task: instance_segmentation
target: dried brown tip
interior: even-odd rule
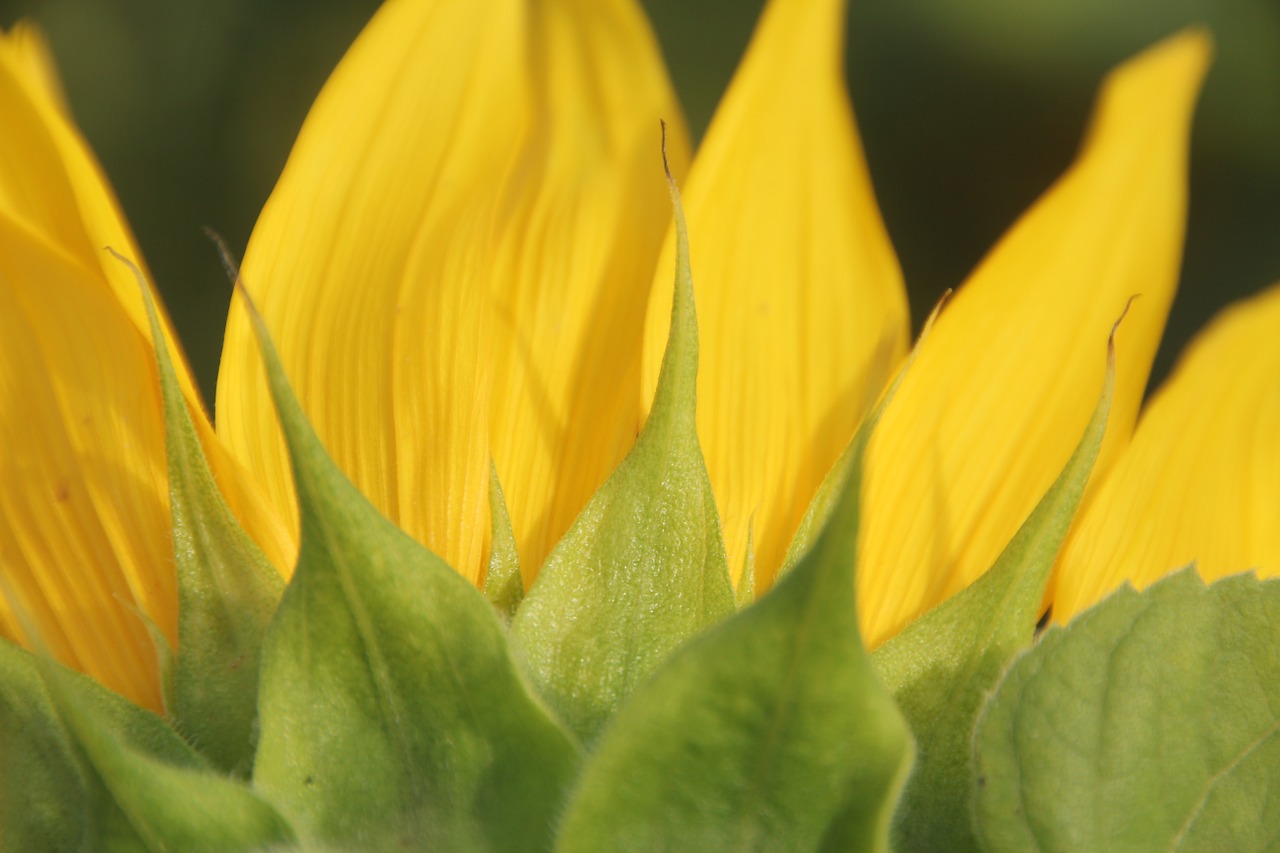
[[[215,230],[207,225],[203,229],[206,235],[213,243],[219,255],[228,278],[232,283],[235,289],[243,298],[255,322],[261,319],[255,303],[243,281],[238,264],[223,237]]]
[[[1110,331],[1108,343],[1109,348],[1113,348],[1116,333],[1121,323],[1125,318],[1133,303],[1136,299],[1140,298],[1141,294],[1133,294],[1128,299],[1118,318],[1115,321]]]
[[[660,119],[661,135],[661,151],[664,171],[668,182],[675,182],[669,165],[667,145],[667,125],[664,119]]]
[[[947,288],[940,296],[935,305],[923,324],[917,340],[917,346],[928,334],[936,321],[955,292],[952,288]]]

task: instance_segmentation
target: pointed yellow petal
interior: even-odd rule
[[[680,112],[649,28],[634,0],[561,0],[535,3],[532,73],[535,118],[520,167],[503,193],[503,207],[513,212],[503,226],[492,283],[497,317],[491,345],[496,367],[491,419],[493,455],[510,511],[527,588],[547,554],[633,445],[640,420],[640,352],[649,288],[671,213],[662,170],[660,120],[668,122],[668,156],[679,175],[687,168],[688,148]]]
[[[772,0],[700,149],[684,191],[701,328],[698,425],[735,579],[740,575],[752,527],[757,590],[768,589],[805,508],[906,346],[907,311],[900,273],[875,204],[845,88],[842,68],[844,0]],[[672,292],[673,246],[670,239],[656,274],[645,338],[645,389],[651,400],[665,339]]]
[[[473,0],[394,1],[385,5],[336,71],[309,117],[288,166],[256,229],[245,259],[245,277],[276,340],[299,397],[334,459],[388,516],[476,582],[488,548],[490,455],[503,487],[526,579],[633,440],[638,419],[638,350],[642,307],[669,211],[660,172],[658,118],[679,119],[651,34],[632,0]],[[243,313],[234,312],[229,323],[218,396],[219,431],[241,459],[268,483],[279,506],[292,507],[287,465]]]
[[[159,708],[159,688],[154,652],[145,626],[133,607],[151,616],[172,640],[176,637],[176,597],[169,524],[162,418],[149,345],[108,291],[75,264],[0,217],[0,445],[8,449],[0,458],[0,560],[6,590],[31,614],[45,644],[61,660],[84,671],[133,700]],[[22,639],[11,610],[3,614],[0,629],[7,637]]]
[[[489,261],[479,249],[492,224],[491,183],[511,160],[522,123],[520,66],[526,25],[519,0],[482,0],[477,3],[392,1],[383,6],[346,55],[311,110],[280,181],[261,215],[245,256],[243,276],[268,325],[299,398],[331,456],[378,507],[454,565],[478,563],[482,552],[481,520],[486,518],[488,451],[483,387],[490,367],[478,356],[479,308],[485,302],[484,288],[449,288],[462,274]],[[297,523],[289,468],[246,314],[234,302],[226,333],[217,393],[218,434],[266,488],[274,504]],[[402,508],[428,502],[438,511],[408,517]]]
[[[972,275],[940,318],[879,427],[869,453],[859,595],[868,643],[876,645],[911,619],[968,584],[989,567],[1064,465],[1093,409],[1104,371],[1104,343],[1129,297],[1139,294],[1117,335],[1116,390],[1108,432],[1094,472],[1104,472],[1128,440],[1177,280],[1184,229],[1188,132],[1193,106],[1210,52],[1208,36],[1191,29],[1164,42],[1114,71],[1102,89],[1090,132],[1075,164],[1012,228]]]
[[[1254,568],[1264,577],[1280,574],[1280,420],[1280,285],[1226,310],[1190,345],[1173,375],[1144,412],[1131,444],[1103,483],[1068,540],[1058,566],[1053,618],[1063,623],[1128,580],[1141,588],[1194,561],[1206,581]]]
[[[140,293],[131,272],[102,250],[108,245],[142,265],[141,256],[113,193],[94,156],[67,113],[56,71],[40,33],[28,25],[20,24],[7,34],[0,34],[0,113],[6,121],[0,145],[0,211],[83,265],[111,291],[140,331],[146,333],[147,323]],[[198,400],[187,366],[179,363],[180,380],[189,399]],[[166,319],[167,338],[173,353],[181,353]]]
[[[25,21],[19,21],[0,41],[0,60],[35,100],[47,100],[50,106],[69,115],[65,93],[47,44],[38,28]]]
[[[110,186],[94,156],[66,111],[58,76],[44,42],[36,29],[20,24],[8,34],[0,34],[0,114],[5,116],[5,132],[0,135],[0,214],[25,233],[74,262],[122,307],[141,335],[149,339],[149,327],[139,288],[131,271],[103,250],[108,245],[142,267],[144,263]],[[211,466],[231,508],[279,569],[288,570],[292,565],[293,547],[275,515],[265,511],[261,497],[215,440],[199,394],[167,317],[162,316],[168,347],[174,356],[183,392],[196,414],[194,419]],[[162,304],[150,283],[157,307]]]
[[[154,651],[139,613],[149,616],[175,641],[175,598],[164,442],[157,383],[141,295],[129,269],[101,249],[106,244],[137,255],[107,183],[60,103],[55,74],[34,31],[20,28],[0,39],[0,112],[7,121],[0,148],[0,441],[7,451],[0,459],[0,566],[4,588],[18,600],[0,603],[0,634],[23,640],[13,608],[19,606],[32,616],[45,644],[59,657],[138,701],[159,707]],[[188,375],[182,381],[213,470],[234,511],[279,567],[288,565],[290,547],[282,529],[217,444]]]

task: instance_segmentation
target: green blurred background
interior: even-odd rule
[[[1182,287],[1155,370],[1162,377],[1187,339],[1219,306],[1280,278],[1280,3],[1271,0],[854,0],[850,12],[848,63],[851,89],[878,197],[910,287],[917,323],[944,288],[959,283],[996,238],[1069,162],[1077,146],[1096,85],[1109,67],[1188,23],[1205,22],[1217,38],[1218,54],[1199,113],[1193,148],[1191,211]],[[28,16],[41,24],[52,42],[77,119],[110,174],[211,402],[229,288],[201,226],[213,226],[240,252],[312,99],[341,54],[379,4],[369,0],[0,0],[0,25]],[[701,133],[749,35],[762,0],[646,0],[695,134]]]

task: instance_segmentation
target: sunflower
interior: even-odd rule
[[[652,33],[633,0],[389,0],[353,45],[317,100],[246,249],[243,272],[307,415],[334,461],[385,516],[478,586],[493,563],[491,474],[500,482],[525,590],[591,498],[631,450],[652,403],[668,331],[677,240],[658,158],[658,122],[666,121],[669,166],[684,190],[699,319],[698,429],[733,580],[763,595],[788,564],[788,549],[810,501],[906,354],[910,330],[901,276],[875,202],[842,77],[843,1],[771,0],[695,158]],[[1051,592],[1055,619],[1066,620],[1129,578],[1144,584],[1194,560],[1205,577],[1280,565],[1274,437],[1280,408],[1274,329],[1280,302],[1273,290],[1225,313],[1198,341],[1140,419],[1142,395],[1178,277],[1185,221],[1188,126],[1211,48],[1204,32],[1185,30],[1121,66],[1105,82],[1079,158],[989,252],[942,313],[882,418],[868,452],[857,600],[864,637],[873,647],[983,575],[1062,469],[1092,413],[1104,377],[1103,343],[1129,297],[1140,294],[1117,334],[1116,390],[1105,441]],[[159,709],[162,695],[148,622],[175,643],[177,611],[161,398],[143,300],[128,269],[102,251],[104,245],[142,262],[110,187],[70,116],[39,34],[19,25],[0,42],[0,299],[0,436],[6,449],[0,480],[1,633],[28,643],[17,610],[54,656],[142,705]],[[217,481],[234,514],[286,579],[297,551],[298,513],[289,463],[246,311],[237,303],[228,321],[216,402],[216,433],[184,365],[178,379]]]

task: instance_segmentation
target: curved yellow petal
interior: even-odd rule
[[[24,639],[10,607],[21,607],[31,616],[43,642],[57,658],[86,672],[136,702],[159,708],[159,685],[151,639],[135,608],[153,618],[172,640],[176,638],[176,595],[169,521],[162,417],[150,346],[112,295],[83,268],[0,216],[0,444],[9,450],[0,455],[0,565],[7,601],[0,617],[0,632],[13,639]]]
[[[868,454],[859,593],[865,635],[872,646],[988,569],[1068,459],[1095,405],[1103,374],[1106,336],[1130,297],[1140,294],[1118,332],[1116,390],[1108,431],[1095,471],[1105,471],[1128,440],[1177,281],[1185,223],[1186,165],[1190,117],[1211,50],[1207,34],[1191,29],[1169,39],[1116,69],[1103,86],[1085,145],[1073,166],[1012,228],[980,264],[938,320],[880,424]]]
[[[25,640],[14,607],[31,616],[43,642],[59,657],[139,702],[158,708],[159,690],[151,641],[139,613],[148,616],[175,641],[176,608],[164,440],[157,380],[140,291],[130,270],[101,249],[108,244],[136,257],[136,249],[101,171],[61,105],[55,73],[35,32],[21,27],[0,38],[0,112],[7,122],[0,140],[0,441],[9,450],[0,457],[0,568],[6,600],[0,603],[0,635]],[[219,447],[188,375],[183,385],[212,466],[232,508],[278,566],[288,566],[290,546],[280,526]]]
[[[490,231],[489,185],[511,160],[522,122],[519,67],[526,24],[519,0],[483,0],[477,3],[392,1],[381,8],[331,76],[305,122],[286,168],[257,223],[243,262],[244,279],[270,329],[297,394],[331,456],[380,509],[455,565],[479,561],[485,490],[458,488],[488,467],[484,392],[489,367],[477,349],[483,289],[445,287],[460,274],[488,261],[484,254],[461,248]],[[237,301],[228,320],[217,393],[218,435],[266,488],[274,505],[297,525],[290,472],[247,315]],[[401,502],[433,501],[440,513],[408,520],[401,513]],[[416,369],[417,384],[397,388],[396,375]],[[412,346],[424,360],[402,365],[396,360]]]
[[[23,23],[0,37],[0,114],[5,116],[4,138],[0,142],[0,211],[35,235],[75,259],[94,274],[110,290],[139,330],[145,333],[148,327],[138,284],[129,270],[102,250],[107,245],[143,265],[139,251],[105,176],[67,111],[54,65],[39,31]],[[178,357],[180,377],[189,400],[198,400],[187,365]],[[177,356],[181,351],[166,320],[169,345]]]
[[[735,581],[741,573],[751,530],[757,591],[768,589],[807,505],[906,347],[907,307],[898,267],[876,206],[846,92],[843,73],[844,0],[770,0],[750,45],[698,152],[684,191],[700,325],[699,434],[724,528],[725,543]],[[647,319],[644,360],[646,401],[652,398],[667,332],[674,268],[673,244],[670,238],[658,267]]]
[[[1058,565],[1053,603],[1054,620],[1065,622],[1128,580],[1141,588],[1194,561],[1206,581],[1256,568],[1263,577],[1280,574],[1280,371],[1280,288],[1279,284],[1260,295],[1226,309],[1187,349],[1173,375],[1144,411],[1130,446],[1122,455],[1070,535]]]
[[[0,115],[5,116],[5,129],[0,138],[0,214],[29,236],[75,263],[121,306],[140,334],[149,339],[150,330],[138,284],[132,272],[103,249],[110,246],[145,270],[145,264],[111,187],[93,153],[68,114],[56,69],[43,39],[37,29],[21,23],[0,37]],[[291,570],[294,547],[276,515],[267,510],[257,490],[217,442],[199,393],[154,286],[148,281],[156,305],[160,307],[167,343],[211,467],[233,511],[279,569]]]
[[[475,582],[480,579],[488,545],[490,456],[499,471],[526,578],[633,441],[638,417],[638,345],[643,302],[669,213],[660,168],[658,119],[680,120],[651,35],[633,0],[393,0],[382,8],[339,66],[315,106],[245,253],[245,278],[276,340],[301,402],[336,462],[385,514]],[[278,507],[293,512],[288,467],[245,316],[237,308],[229,321],[218,392],[218,430],[239,458],[266,482]]]
[[[668,156],[679,175],[687,168],[688,147],[680,111],[647,23],[634,0],[564,0],[536,3],[532,56],[534,121],[520,167],[504,190],[504,208],[513,213],[503,224],[491,288],[498,317],[492,344],[496,366],[491,419],[493,456],[512,519],[526,587],[553,546],[634,443],[640,418],[640,352],[649,287],[672,212],[662,171],[660,119],[668,123]]]

